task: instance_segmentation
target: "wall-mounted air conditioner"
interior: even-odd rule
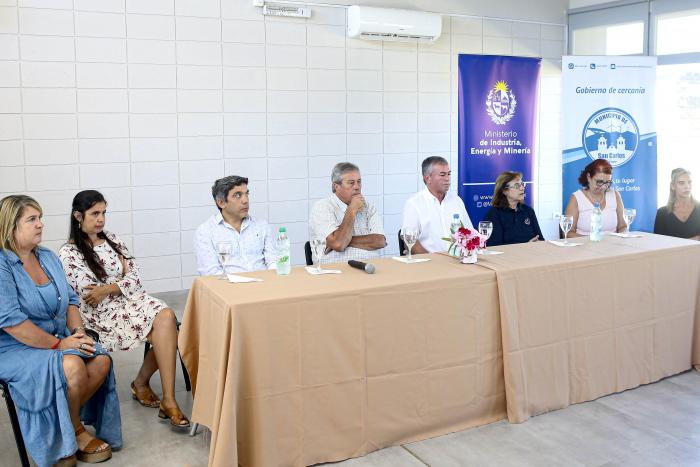
[[[405,41],[418,42],[434,42],[441,34],[442,21],[440,14],[417,11],[359,6],[351,6],[348,10],[348,37],[378,40]]]

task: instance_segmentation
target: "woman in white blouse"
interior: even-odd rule
[[[620,194],[614,189],[610,189],[612,185],[612,165],[604,159],[597,159],[587,165],[581,173],[578,180],[582,188],[572,194],[566,207],[565,214],[573,217],[573,222],[569,236],[589,236],[591,214],[594,208],[594,203],[598,203],[602,212],[602,231],[607,232],[622,232],[627,228],[623,217],[624,207]]]

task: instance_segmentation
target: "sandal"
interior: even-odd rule
[[[91,463],[97,463],[105,461],[112,457],[112,450],[110,445],[97,438],[92,438],[82,450],[80,447],[76,453],[76,458],[82,462]],[[81,426],[75,433],[77,439],[79,435],[86,432],[85,427]],[[106,448],[102,448],[103,444],[108,446]]]
[[[169,419],[172,428],[190,428],[190,422],[188,418],[184,415],[178,407],[170,408],[165,408],[160,406],[158,417],[161,419],[165,420]]]
[[[132,380],[131,385],[132,398],[140,403],[142,406],[150,408],[157,408],[160,406],[161,402],[152,390],[148,387],[140,389],[137,389],[133,381]]]
[[[73,455],[59,459],[54,465],[53,463],[53,467],[75,467],[77,464],[77,459],[75,454],[73,454]]]

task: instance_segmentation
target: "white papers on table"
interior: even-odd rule
[[[625,233],[609,232],[608,235],[610,235],[623,238],[638,238],[642,237],[642,235],[634,233]]]
[[[566,243],[562,241],[550,240],[549,241],[549,242],[557,246],[562,247],[573,247],[583,245],[580,243],[568,242]]]
[[[413,258],[409,260],[407,257],[392,257],[392,259],[400,262],[409,264],[412,263],[417,263],[426,262],[432,260],[429,258]]]
[[[314,266],[306,266],[305,269],[309,274],[313,275],[334,274],[341,274],[342,270],[325,269],[321,269],[320,271]]]
[[[238,276],[240,275],[231,274],[227,274],[228,281],[232,283],[241,283],[258,282],[262,282],[262,279],[252,277]]]
[[[481,250],[477,252],[479,253],[477,254],[484,255],[497,255],[504,254],[504,252],[503,251],[491,250]]]

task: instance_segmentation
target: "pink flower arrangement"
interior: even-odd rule
[[[484,247],[484,238],[475,230],[468,229],[462,225],[461,227],[451,234],[451,236],[443,239],[452,242],[448,250],[448,253],[455,254],[459,253],[460,256],[465,256],[478,249]]]

